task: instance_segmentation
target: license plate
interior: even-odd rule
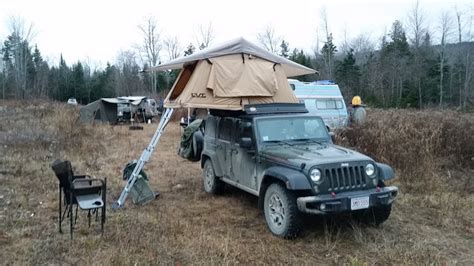
[[[369,208],[369,203],[370,201],[368,196],[365,197],[351,198],[351,210],[354,210],[365,209]]]

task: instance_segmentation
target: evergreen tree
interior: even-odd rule
[[[280,45],[280,56],[287,58],[289,57],[289,43],[284,40],[282,40],[282,43]]]
[[[337,47],[334,45],[333,41],[332,33],[330,33],[327,40],[324,44],[321,50],[321,54],[323,58],[325,65],[325,77],[329,79],[333,79],[333,78],[334,56],[337,51]]]
[[[350,49],[343,60],[343,61],[338,64],[336,68],[336,78],[337,82],[341,85],[341,89],[344,91],[344,95],[361,95],[359,80],[360,82],[360,67],[356,65],[356,61],[354,55],[354,50]]]
[[[84,73],[84,69],[81,63],[82,62],[77,62],[76,64],[72,66],[72,86],[73,94],[72,94],[77,100],[79,103],[87,102],[88,94],[86,90]]]

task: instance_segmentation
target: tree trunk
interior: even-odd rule
[[[440,74],[439,91],[439,106],[441,107],[443,104],[443,87],[444,73],[443,68],[444,70],[444,51],[441,52],[440,61]]]
[[[419,108],[421,109],[423,108],[422,103],[422,94],[421,79],[419,78],[417,83],[418,87],[419,101]]]
[[[468,91],[469,85],[471,78],[471,64],[472,62],[470,60],[470,52],[468,52],[466,56],[465,74],[464,87],[464,99],[462,107],[465,109],[468,96]]]

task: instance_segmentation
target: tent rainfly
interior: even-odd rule
[[[286,78],[296,76],[316,73],[316,71],[271,53],[241,37],[223,44],[205,49],[188,56],[179,58],[148,69],[145,71],[161,71],[173,69],[182,69],[176,81],[164,102],[164,108],[203,108],[229,110],[242,110],[245,104],[278,103],[296,103],[298,102]]]

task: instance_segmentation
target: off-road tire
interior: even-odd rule
[[[365,224],[378,226],[379,225],[386,221],[389,217],[391,213],[391,209],[392,205],[390,203],[390,205],[379,207],[373,207],[366,210],[360,211],[359,211],[352,213],[352,218],[357,221]]]
[[[212,194],[220,194],[222,193],[224,188],[224,184],[215,174],[212,163],[210,159],[207,159],[204,164],[203,171],[202,170],[203,178],[203,187],[205,191],[206,192]]]
[[[284,186],[279,183],[273,183],[266,189],[264,197],[264,206],[263,206],[266,222],[269,229],[274,235],[284,238],[289,239],[295,238],[299,233],[301,226],[301,216],[297,206],[297,199],[295,195],[292,191],[287,190]]]
[[[193,133],[192,140],[192,146],[193,152],[192,156],[191,161],[199,161],[201,158],[201,156],[203,148],[203,141],[204,143],[203,134],[199,131],[197,131]]]

